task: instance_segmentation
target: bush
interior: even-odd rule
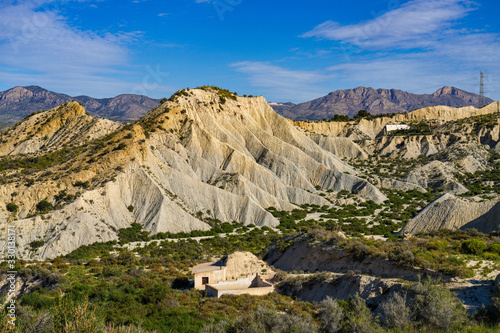
[[[127,146],[127,144],[123,142],[121,143],[114,149],[115,151],[120,150],[122,150],[126,148]]]
[[[29,245],[33,251],[34,251],[41,247],[45,244],[43,240],[36,240],[38,241],[34,241],[30,243],[29,244]]]
[[[500,255],[500,243],[494,243],[492,244],[488,247],[486,251],[489,252],[494,253]]]
[[[74,300],[70,295],[57,298],[55,304],[51,311],[54,332],[68,332],[83,333],[102,332],[106,331],[106,326],[103,318],[94,308],[90,306],[87,300],[83,301]]]
[[[317,327],[311,322],[310,318],[305,318],[301,316],[285,313],[281,313],[273,309],[260,307],[250,318],[238,318],[235,322],[222,321],[215,325],[206,325],[201,332],[208,333],[238,332],[253,333],[313,333],[317,332]]]
[[[484,241],[483,241],[476,239],[471,239],[469,240],[465,240],[461,245],[461,249],[463,253],[470,254],[478,255],[482,254],[486,246],[485,245]]]
[[[411,308],[415,319],[425,325],[431,326],[448,331],[452,328],[452,325],[462,323],[467,317],[465,310],[461,302],[452,291],[439,285],[429,277],[427,280],[416,283],[411,289],[414,294]]]
[[[319,320],[320,326],[322,332],[330,333],[339,332],[341,329],[341,323],[344,317],[344,314],[342,310],[337,301],[329,297],[328,297],[320,303],[320,307],[318,313]]]
[[[149,236],[149,232],[147,231],[143,231],[141,225],[137,223],[132,223],[131,227],[127,228],[123,228],[118,230],[118,236],[120,240],[119,242],[121,246],[122,245],[132,242],[139,241],[148,241],[152,239]]]
[[[358,333],[364,333],[376,331],[377,327],[372,313],[366,305],[364,300],[357,294],[353,296],[350,296],[347,304],[345,316],[345,321],[343,327],[343,332]]]
[[[14,213],[16,213],[17,212],[19,207],[16,204],[12,203],[8,203],[6,206],[7,211]]]
[[[81,187],[86,189],[89,188],[90,184],[89,181],[84,181],[86,182],[80,181],[76,181],[73,185],[76,187]]]
[[[381,306],[384,324],[389,328],[402,328],[406,326],[411,323],[411,313],[409,309],[406,304],[406,294],[393,293],[393,295],[381,304]]]
[[[36,206],[36,210],[43,214],[50,212],[54,208],[52,204],[46,200],[41,200]]]
[[[134,206],[133,205],[129,205],[127,208],[129,212],[133,212],[134,210]]]

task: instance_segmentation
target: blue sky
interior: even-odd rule
[[[301,102],[322,96],[334,90],[364,86],[401,89],[417,93],[430,93],[447,84],[476,93],[479,89],[479,70],[486,72],[486,95],[500,100],[500,23],[497,17],[500,7],[498,0],[473,1],[451,0],[376,0],[340,1],[182,0],[171,1],[149,0],[0,0],[0,91],[19,85],[35,85],[72,95],[86,94],[95,97],[109,97],[124,93],[137,93],[159,98],[167,96],[179,89],[207,84],[220,86],[244,94],[264,95],[269,101],[286,101]]]

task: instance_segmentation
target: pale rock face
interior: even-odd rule
[[[339,137],[325,136],[320,134],[314,133],[306,133],[312,140],[322,148],[343,159],[359,159],[363,160],[368,159],[369,156],[367,152],[357,144],[353,142],[350,138],[343,137]]]
[[[498,200],[491,200],[483,202],[471,202],[460,199],[451,194],[447,193],[431,203],[401,229],[399,233],[403,234],[407,233],[414,234],[421,232],[429,232],[441,229],[446,229],[455,230],[466,226],[470,227],[469,222],[479,218],[485,214],[497,204]],[[477,224],[479,232],[487,229]]]

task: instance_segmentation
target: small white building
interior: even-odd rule
[[[194,275],[194,288],[200,290],[206,290],[209,297],[219,297],[224,294],[230,294],[237,295],[241,294],[262,295],[272,292],[274,288],[271,281],[276,273],[264,262],[248,252],[236,252],[220,260],[201,264],[191,268]]]
[[[389,124],[384,127],[384,135],[388,135],[390,132],[398,130],[409,130],[412,128],[408,125],[404,124]]]
[[[225,294],[236,295],[246,294],[259,296],[268,294],[273,292],[274,288],[272,284],[263,280],[263,278],[258,274],[250,275],[246,277],[235,280],[219,282],[215,284],[206,284],[205,288],[208,297],[216,297],[218,298]]]

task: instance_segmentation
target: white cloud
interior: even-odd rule
[[[462,0],[413,0],[395,9],[390,10],[370,20],[361,23],[342,26],[339,22],[328,21],[319,25],[312,30],[302,35],[302,37],[316,37],[340,42],[367,48],[385,48],[389,47],[404,48],[414,48],[426,46],[429,39],[437,38],[437,34],[452,26],[455,21],[467,15],[472,9],[470,1]]]
[[[268,62],[246,61],[230,64],[237,71],[248,75],[250,84],[256,87],[266,88],[267,93],[274,99],[284,101],[302,101],[318,97],[327,92],[325,89],[317,86],[318,83],[326,81],[332,78],[330,75],[322,73],[318,71],[294,70],[281,67]]]
[[[19,1],[0,5],[0,65],[7,69],[2,76],[4,83],[10,78],[15,81],[16,73],[25,73],[18,78],[30,79],[30,82],[18,80],[14,84],[36,84],[47,81],[76,84],[72,89],[80,89],[86,86],[94,86],[100,81],[110,82],[109,76],[116,73],[120,67],[128,65],[129,59],[127,43],[134,40],[138,33],[113,33],[100,34],[71,27],[65,17],[61,16],[57,2],[45,0]]]

